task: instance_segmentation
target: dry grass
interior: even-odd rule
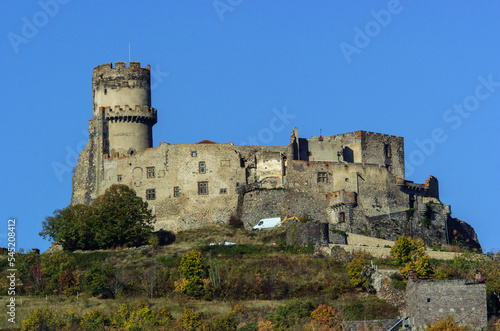
[[[121,304],[134,302],[139,299],[130,298],[119,300],[107,300],[84,296],[74,297],[56,296],[40,297],[26,296],[16,298],[16,324],[14,325],[7,321],[7,313],[6,304],[10,297],[1,296],[0,300],[3,304],[2,314],[5,318],[0,318],[0,329],[20,329],[23,319],[33,310],[37,308],[50,308],[65,312],[69,310],[81,315],[96,308],[105,313],[110,314],[117,311]],[[264,300],[246,301],[239,302],[235,301],[226,302],[218,301],[213,301],[209,302],[193,300],[186,297],[178,298],[156,298],[152,300],[148,300],[143,298],[138,300],[146,300],[152,309],[158,309],[164,305],[171,312],[174,318],[178,318],[186,308],[192,308],[197,312],[201,312],[204,316],[222,315],[228,313],[231,307],[237,304],[241,306],[248,316],[260,318],[272,312],[278,307],[286,304],[286,301],[268,301]]]

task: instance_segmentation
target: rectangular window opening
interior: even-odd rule
[[[156,198],[156,194],[155,189],[147,189],[146,192],[146,199],[149,200],[155,200]]]
[[[147,178],[155,178],[155,167],[148,167],[146,168],[147,170]]]
[[[198,194],[201,195],[208,195],[208,182],[206,181],[201,181],[203,182],[198,182]]]
[[[203,174],[206,173],[206,165],[205,161],[200,161],[199,164],[199,173]]]
[[[318,172],[317,175],[317,182],[320,183],[326,183],[327,181],[327,173],[325,172]]]
[[[227,188],[221,188],[220,190],[220,194],[227,194]]]
[[[120,182],[123,180],[123,176],[120,174],[118,175],[117,176],[117,181]]]
[[[175,186],[174,189],[174,194],[173,192],[174,197],[179,197],[180,193],[180,190],[178,186]]]

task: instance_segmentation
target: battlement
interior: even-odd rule
[[[112,63],[108,63],[100,65],[95,67],[93,72],[92,81],[94,86],[102,84],[107,85],[111,84],[109,82],[123,81],[128,83],[128,81],[143,81],[149,85],[150,79],[150,66],[148,65],[142,69],[139,62],[130,62],[130,66],[128,68],[125,62],[116,62],[114,68]]]
[[[99,65],[94,67],[94,74],[99,74],[114,71],[125,70],[145,71],[145,70],[149,71],[150,69],[150,65],[148,65],[144,68],[141,68],[140,62],[135,62],[131,61],[129,67],[126,66],[126,62],[121,61],[117,61],[116,63],[115,61],[115,67],[113,67],[113,63],[107,63]]]
[[[115,121],[140,122],[147,122],[150,124],[155,124],[157,121],[157,109],[155,108],[144,105],[137,105],[133,108],[128,105],[122,106],[116,105],[113,107],[99,107],[99,110],[104,112],[106,120]]]
[[[374,132],[364,131],[356,131],[359,132],[361,136],[369,137],[373,139],[373,138],[377,140],[385,140],[389,139],[394,140],[404,140],[404,138],[402,137],[391,135],[378,133]]]

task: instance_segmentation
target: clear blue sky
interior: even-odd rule
[[[151,65],[154,72],[152,103],[158,110],[159,123],[154,127],[154,142],[191,143],[205,139],[238,144],[252,142],[287,146],[293,126],[298,126],[300,136],[327,135],[362,130],[404,136],[408,179],[422,184],[431,174],[439,179],[441,201],[452,206],[452,216],[465,220],[474,227],[484,250],[500,249],[499,185],[500,55],[500,3],[493,1],[472,2],[400,1],[266,1],[262,0],[178,1],[110,1],[42,0],[6,2],[0,15],[2,116],[2,183],[0,205],[0,246],[6,247],[8,217],[17,217],[18,247],[45,249],[51,244],[38,236],[44,217],[70,204],[72,169],[87,139],[88,121],[92,116],[91,78],[93,67],[103,63],[129,60],[129,42],[131,46],[131,60]],[[290,116],[274,126],[269,123],[285,109]]]

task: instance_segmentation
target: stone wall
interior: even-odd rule
[[[484,283],[480,284],[473,281],[461,280],[427,281],[420,280],[416,281],[409,280],[407,286],[406,308],[410,319],[410,324],[413,330],[423,330],[425,326],[429,326],[441,319],[451,316],[458,323],[464,325],[469,325],[478,330],[486,328],[487,324],[486,287]]]
[[[329,228],[328,223],[323,222],[315,221],[304,223],[299,222],[295,220],[287,221],[286,228],[286,245],[293,245],[306,246],[310,244],[317,246],[328,246],[329,242]]]

